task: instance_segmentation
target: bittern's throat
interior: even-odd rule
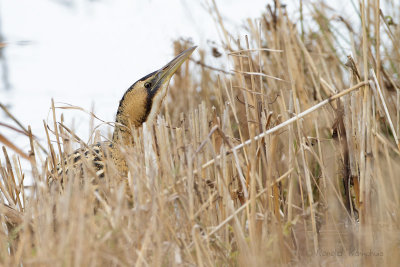
[[[182,52],[172,60],[160,69],[147,75],[136,82],[126,91],[120,102],[116,117],[116,125],[113,136],[113,142],[117,142],[125,144],[130,143],[130,132],[129,130],[132,126],[139,127],[145,122],[152,122],[160,109],[168,90],[168,85],[171,78],[177,70],[189,57],[196,48],[196,46],[188,49]]]

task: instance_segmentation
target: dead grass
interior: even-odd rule
[[[380,11],[379,1],[368,1],[359,5],[361,28],[353,25],[322,4],[303,3],[303,10],[310,10],[308,21],[299,20],[296,26],[279,6],[268,6],[261,18],[247,21],[245,28],[248,34],[245,38],[232,36],[228,33],[213,1],[209,9],[222,36],[221,45],[209,51],[200,49],[200,60],[192,60],[176,74],[162,115],[151,129],[144,127],[134,131],[135,147],[126,152],[130,172],[128,177],[120,177],[111,167],[104,180],[96,185],[70,177],[62,194],[52,194],[47,187],[46,174],[59,160],[61,154],[70,151],[76,142],[75,134],[60,124],[45,125],[49,138],[47,159],[28,129],[31,142],[29,157],[32,168],[33,187],[23,188],[24,177],[17,156],[9,157],[5,148],[0,166],[1,216],[0,261],[2,265],[47,266],[235,266],[297,265],[396,266],[400,259],[400,182],[397,176],[400,170],[399,122],[400,104],[399,77],[399,26],[390,22],[400,22],[399,5],[392,3],[393,9]],[[353,46],[352,54],[346,61],[339,44],[345,40]],[[212,66],[207,63],[210,57],[221,58],[232,66]],[[174,51],[179,52],[191,44],[177,40]],[[340,36],[335,29],[344,25],[348,36]],[[92,180],[89,166],[84,181]],[[320,27],[318,31],[310,31],[310,24]],[[102,137],[94,133],[93,142]],[[50,139],[57,140],[56,146],[51,145]],[[389,7],[391,1],[382,1]]]

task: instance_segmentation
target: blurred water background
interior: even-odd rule
[[[96,115],[106,121],[113,121],[119,100],[127,88],[138,79],[160,67],[173,57],[173,41],[180,38],[188,40],[205,49],[220,46],[219,33],[215,24],[215,17],[207,11],[213,1],[173,0],[116,0],[2,0],[0,6],[1,77],[0,84],[0,103],[4,104],[25,126],[31,125],[33,133],[45,144],[45,134],[42,120],[51,121],[50,107],[52,97],[57,106],[67,103],[89,110],[93,108]],[[246,1],[238,0],[216,0],[226,27],[232,32],[243,38],[246,30],[241,26],[246,18],[256,18],[265,10],[267,4],[273,5],[273,1],[257,0]],[[80,111],[63,110],[66,125],[73,128],[83,140],[88,141],[90,116]],[[29,148],[28,138],[2,127],[0,131],[23,150],[28,152]],[[218,59],[209,57],[206,63],[210,65],[223,65],[229,71],[225,56]],[[329,2],[345,12],[352,12],[351,2],[340,5]],[[287,9],[298,10],[299,1],[291,1]],[[1,110],[0,121],[14,125]],[[291,20],[299,21],[299,14],[293,14]],[[105,126],[100,128],[106,134],[110,129]],[[194,59],[198,58],[195,52]]]

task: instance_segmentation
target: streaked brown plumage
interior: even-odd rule
[[[93,173],[87,173],[92,177],[103,177],[106,170],[105,159],[111,159],[115,165],[119,173],[125,176],[128,170],[125,158],[120,151],[120,147],[126,147],[133,146],[131,131],[132,127],[139,128],[144,122],[151,123],[158,113],[168,90],[168,85],[171,78],[176,71],[189,57],[197,47],[192,47],[180,53],[180,54],[162,68],[145,76],[133,84],[125,93],[120,101],[116,116],[116,124],[111,142],[105,142],[97,143],[88,147],[77,150],[63,159],[63,164],[60,162],[57,166],[57,175],[51,174],[48,179],[48,183],[51,184],[57,179],[63,184],[62,177],[72,169],[78,172],[83,176],[83,172],[93,170]],[[84,168],[85,164],[90,164],[89,168]]]

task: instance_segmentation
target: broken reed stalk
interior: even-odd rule
[[[314,111],[322,107],[336,99],[337,99],[347,94],[368,84],[368,82],[361,82],[356,85],[332,96],[326,99],[306,110],[300,113],[280,124],[258,135],[253,138],[246,141],[234,147],[226,153],[236,153],[236,151],[250,144],[255,141],[259,140],[264,137],[273,133],[295,122],[309,114]],[[222,157],[219,154],[217,157],[207,162],[202,165],[202,169],[206,168]],[[193,171],[197,172],[196,170]],[[181,178],[184,179],[186,178]]]
[[[30,133],[30,156],[33,187],[21,189],[21,175],[14,157],[14,179],[10,171],[10,160],[0,166],[0,212],[3,225],[9,218],[20,225],[10,232],[0,227],[0,234],[6,241],[0,243],[0,265],[71,265],[144,266],[219,265],[224,266],[307,265],[388,265],[399,260],[397,235],[400,200],[398,179],[400,151],[393,142],[391,133],[399,120],[400,94],[396,85],[399,60],[395,50],[398,36],[394,26],[384,20],[388,43],[372,44],[373,37],[364,38],[354,30],[349,30],[354,57],[351,75],[355,75],[348,86],[348,77],[343,68],[341,51],[331,17],[324,13],[325,8],[313,3],[312,20],[322,29],[316,33],[303,28],[301,35],[277,2],[275,8],[269,5],[259,21],[247,20],[248,37],[236,40],[228,31],[214,1],[213,14],[225,40],[214,48],[225,50],[235,75],[219,76],[224,66],[210,67],[206,51],[199,51],[200,59],[194,59],[176,75],[170,89],[163,119],[151,129],[134,129],[132,136],[136,146],[123,152],[130,171],[127,177],[119,177],[110,167],[101,183],[82,182],[71,172],[63,194],[51,194],[43,178],[56,167],[62,155],[69,152],[69,141],[87,145],[63,123],[63,115],[53,131],[44,123],[50,154],[47,160],[41,160]],[[380,67],[373,65],[376,76],[369,82],[361,70],[379,54],[382,58]],[[349,252],[369,250],[382,252],[383,256],[351,256]],[[363,23],[369,33],[377,26],[376,16],[362,15],[369,20]],[[90,163],[86,162],[84,167],[84,182],[93,179]],[[366,207],[359,199],[360,169],[362,175]],[[56,136],[58,148],[54,149],[50,141],[52,134]],[[321,255],[325,251],[343,253],[334,257]],[[181,51],[185,43],[175,42],[175,51]],[[366,112],[363,100],[366,95],[370,102]],[[16,209],[23,205],[24,211],[14,213],[14,203]],[[361,206],[362,228],[357,220]],[[350,93],[364,86],[364,93]],[[84,109],[70,105],[61,109]],[[19,202],[14,197],[21,194],[24,200]],[[343,203],[348,197],[351,210]],[[334,101],[345,95],[349,95],[342,101]],[[346,181],[350,190],[343,192]],[[336,88],[350,88],[338,93]],[[372,10],[369,1],[365,11]],[[310,107],[301,113],[300,107]],[[360,52],[366,47],[368,54]],[[54,122],[56,116],[52,102]],[[307,118],[313,112],[313,120]]]
[[[377,89],[379,97],[389,124],[391,130],[396,144],[400,152],[400,146],[398,138],[391,118],[388,110],[387,105],[385,100],[377,78],[375,74],[375,72],[373,69],[371,70],[375,83],[373,84],[377,87],[373,87]]]

